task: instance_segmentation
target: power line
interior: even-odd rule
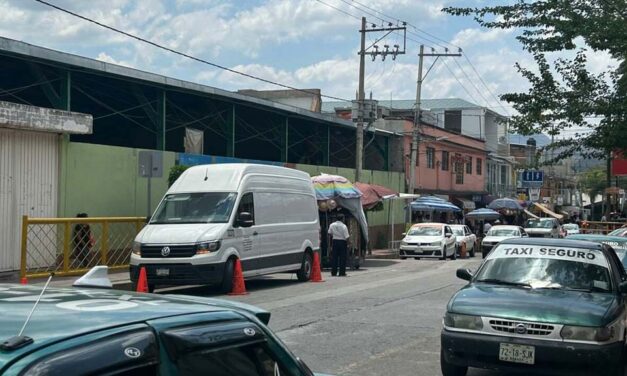
[[[342,13],[358,20],[360,20],[360,18],[350,13],[332,5],[325,2],[321,0],[315,0],[318,2],[324,5]]]
[[[159,44],[150,40],[138,36],[113,27],[71,11],[43,0],[33,0],[35,1],[65,13],[84,20],[99,26],[118,33],[158,48],[190,59],[216,68],[249,78],[277,86],[304,93],[311,94],[309,91],[296,88],[292,86],[280,83],[229,68],[210,61],[187,54]],[[345,101],[346,99],[328,95],[320,94],[321,97],[323,97]]]
[[[475,103],[478,102],[474,97],[467,89],[451,69],[444,59],[442,61],[447,69],[450,73],[455,79],[463,89]]]
[[[457,60],[458,59],[454,59],[455,62],[457,66],[458,66],[462,73],[473,87],[485,102],[487,107],[491,107],[489,102],[485,97],[483,94],[477,87],[474,83],[469,77]]]

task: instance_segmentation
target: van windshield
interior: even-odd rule
[[[183,193],[167,195],[160,205],[157,209],[150,223],[152,224],[215,223],[227,223],[229,219],[236,197],[236,193],[212,192],[203,192],[201,193]]]

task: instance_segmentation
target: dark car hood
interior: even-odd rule
[[[617,297],[610,293],[591,293],[575,291],[542,289],[533,289],[477,283],[472,283],[461,289],[449,302],[449,312],[474,315],[514,319],[524,321],[534,321],[548,323],[584,326],[603,326],[609,323],[618,311],[620,307]]]

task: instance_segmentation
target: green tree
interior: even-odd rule
[[[511,5],[489,6],[478,8],[444,7],[443,11],[456,16],[473,16],[482,27],[497,29],[520,29],[521,33],[516,37],[523,47],[532,54],[537,64],[538,72],[517,63],[515,68],[531,83],[528,92],[501,94],[501,99],[511,103],[519,114],[510,118],[510,128],[516,132],[525,135],[542,132],[557,136],[564,129],[583,127],[592,128],[592,132],[560,140],[549,147],[557,151],[548,164],[570,156],[578,152],[587,157],[606,158],[611,150],[618,149],[627,150],[627,65],[625,61],[627,54],[627,8],[624,0],[538,0],[532,1],[518,0]],[[607,69],[603,74],[592,74],[586,67],[586,48],[596,52],[606,51],[620,63],[616,69]],[[577,55],[572,59],[556,59],[550,63],[546,53],[575,50]],[[578,46],[582,40],[586,47]]]

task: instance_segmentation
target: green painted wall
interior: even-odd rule
[[[80,212],[86,212],[90,217],[111,216],[145,216],[147,212],[147,179],[138,176],[138,149],[71,142],[64,140],[61,147],[60,195],[59,200],[60,205],[59,216],[73,217]],[[393,222],[397,224],[395,232],[399,233],[404,222],[403,208],[406,203],[398,200],[384,202],[383,210],[366,212],[371,231],[377,228],[376,238],[386,238],[379,243],[387,242],[388,225]],[[381,185],[399,192],[404,190],[404,174],[397,172],[376,171],[364,170],[362,182]],[[167,189],[167,178],[170,169],[175,163],[176,154],[172,152],[163,152],[163,178],[152,178],[152,209],[153,211]],[[354,178],[354,169],[296,164],[292,167],[306,172],[313,176],[325,173],[340,175],[350,180]],[[394,205],[393,212],[390,205]]]
[[[62,148],[60,187],[59,216],[73,217],[80,212],[86,212],[90,217],[111,216],[145,216],[147,212],[147,179],[138,176],[138,155],[139,149],[69,142],[65,142]],[[151,197],[153,211],[167,189],[167,178],[170,168],[175,164],[175,153],[169,152],[164,152],[163,159],[163,178],[151,178]]]

